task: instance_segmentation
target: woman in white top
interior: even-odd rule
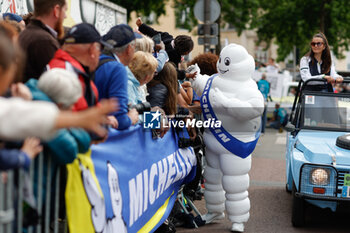
[[[301,59],[300,64],[300,72],[302,80],[305,81],[312,78],[323,78],[327,80],[327,84],[323,84],[319,82],[312,82],[305,88],[306,90],[328,92],[333,92],[332,84],[336,82],[336,83],[340,83],[344,80],[341,76],[336,73],[334,65],[332,62],[331,55],[329,47],[328,42],[325,35],[321,32],[314,35],[310,44],[311,48],[309,52]]]

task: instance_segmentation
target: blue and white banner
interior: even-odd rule
[[[68,172],[68,178],[66,192],[66,201],[69,229],[71,233],[82,232],[101,232],[105,233],[124,232],[152,232],[162,224],[170,213],[176,198],[179,189],[183,183],[191,180],[195,174],[196,157],[192,148],[179,149],[177,145],[178,140],[175,130],[171,129],[163,138],[152,139],[151,131],[144,129],[139,125],[124,131],[111,130],[107,141],[103,143],[93,146],[89,153],[80,156],[71,164],[67,166]]]

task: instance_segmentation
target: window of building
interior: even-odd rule
[[[264,50],[264,48],[260,46],[257,46],[255,52],[255,59],[257,62],[264,63],[264,64],[267,63],[268,57],[268,51]]]

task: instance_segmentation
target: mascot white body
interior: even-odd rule
[[[226,130],[226,135],[221,133],[221,129],[216,131],[217,135],[211,129],[205,129],[204,135],[204,139],[206,146],[206,155],[207,165],[204,172],[205,184],[205,197],[208,213],[202,217],[208,223],[225,217],[224,213],[225,207],[229,218],[232,223],[231,231],[244,232],[244,224],[249,218],[250,202],[248,197],[249,177],[248,173],[251,167],[251,154],[252,150],[244,151],[246,147],[242,144],[253,142],[252,148],[254,149],[259,136],[261,117],[264,107],[264,102],[263,97],[258,89],[256,84],[251,77],[255,67],[254,59],[248,53],[244,47],[236,44],[230,44],[221,51],[219,59],[217,63],[218,75],[208,83],[210,77],[206,75],[200,75],[200,71],[197,65],[192,66],[188,69],[191,73],[198,72],[192,84],[194,89],[198,95],[202,95],[201,102],[202,112],[205,119],[213,118],[205,105],[209,101],[217,120],[222,121],[222,128]],[[236,153],[235,150],[229,150],[223,145],[226,143],[231,143],[228,134],[232,136],[237,140],[233,147],[240,147]]]

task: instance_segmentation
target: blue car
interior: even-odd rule
[[[289,122],[286,128],[288,132],[287,136],[286,153],[286,177],[287,179],[286,190],[292,192],[293,197],[292,218],[292,226],[299,227],[305,225],[305,208],[307,203],[323,208],[328,208],[333,211],[337,211],[337,206],[343,202],[350,201],[350,134],[348,134],[350,130],[350,93],[315,92],[304,90],[309,83],[322,82],[319,84],[326,84],[324,80],[317,79],[313,79],[305,82],[300,82],[293,106]],[[349,79],[343,81],[349,84]]]

